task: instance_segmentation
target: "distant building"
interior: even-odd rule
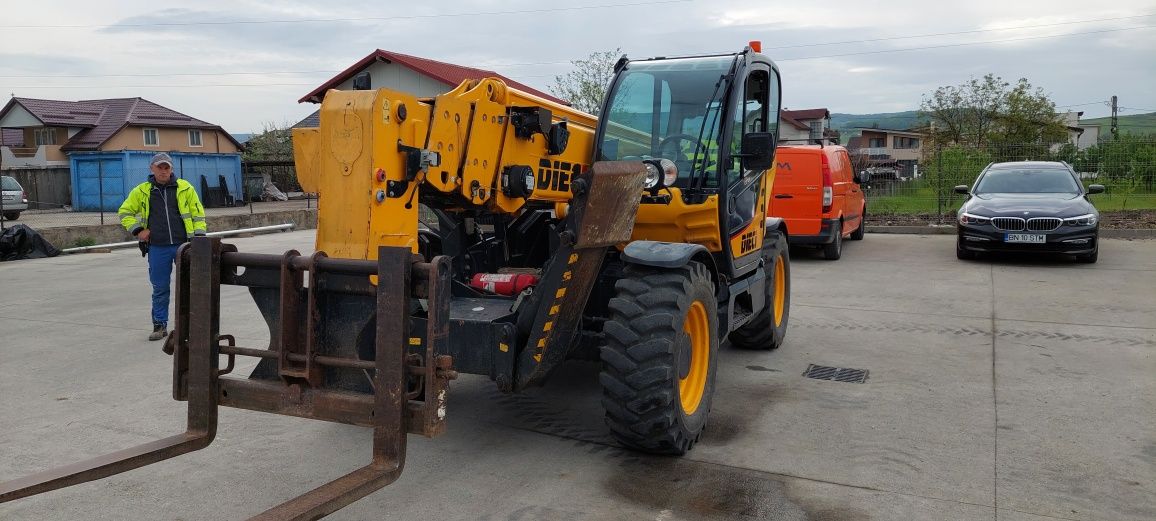
[[[1068,130],[1068,143],[1072,144],[1079,150],[1084,150],[1097,144],[1100,138],[1100,124],[1089,124],[1079,122],[1084,112],[1069,111],[1060,115],[1061,121]],[[1058,150],[1061,145],[1054,145],[1052,148],[1053,152]]]
[[[566,101],[518,82],[493,71],[464,66],[378,49],[302,97],[298,103],[321,103],[327,90],[367,90],[381,88],[388,88],[412,94],[419,97],[432,97],[450,91],[465,80],[493,77],[501,80],[511,87],[559,104],[570,105]],[[295,124],[294,128],[319,126],[319,110]]]
[[[148,160],[156,152],[166,152],[173,156],[176,175],[192,182],[206,205],[240,200],[240,143],[217,125],[197,119],[139,97],[70,101],[12,97],[0,111],[0,170],[18,179],[25,188],[33,209],[70,207],[84,211],[115,211],[130,189],[149,176]],[[221,201],[207,196],[219,193]]]
[[[783,144],[796,144],[817,143],[821,141],[829,143],[838,143],[839,137],[839,132],[831,128],[830,112],[825,108],[815,108],[817,109],[794,110],[780,110],[779,135],[779,142]]]
[[[922,155],[923,136],[916,131],[873,128],[860,128],[852,130],[859,132],[859,136],[849,138],[848,149],[856,168],[871,171],[874,178],[911,178],[918,177],[918,163]]]

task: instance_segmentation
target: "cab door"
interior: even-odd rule
[[[857,229],[863,217],[862,213],[864,197],[861,186],[856,181],[849,155],[846,150],[839,150],[837,154],[841,159],[841,178],[845,178],[845,185],[846,189],[843,208],[844,222],[843,230],[846,235]]]
[[[729,133],[722,173],[725,178],[724,200],[720,207],[720,223],[726,232],[732,276],[742,275],[756,268],[759,264],[767,212],[767,200],[771,175],[765,170],[744,170],[741,159],[738,155],[745,133],[776,133],[778,120],[779,84],[777,73],[766,64],[756,62],[749,65],[744,82],[735,86],[742,89],[734,97],[727,125]]]

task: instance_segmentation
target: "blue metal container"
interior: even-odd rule
[[[150,174],[148,162],[157,151],[126,150],[114,152],[74,152],[70,154],[72,185],[72,203],[75,211],[116,211],[132,189],[146,180]],[[175,175],[190,182],[203,202],[207,203],[202,188],[206,186],[211,189],[219,187],[223,176],[229,195],[236,201],[243,201],[242,186],[241,159],[239,154],[211,154],[167,152],[173,158]]]

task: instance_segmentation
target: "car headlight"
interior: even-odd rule
[[[1098,216],[1094,214],[1083,215],[1074,217],[1064,218],[1064,224],[1071,226],[1093,226],[1097,224],[1098,220]]]
[[[985,225],[990,222],[990,218],[967,213],[961,213],[959,216],[959,223],[965,225]]]

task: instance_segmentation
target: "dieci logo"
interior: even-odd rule
[[[566,192],[570,192],[570,184],[571,180],[583,172],[584,168],[583,164],[558,161],[551,161],[548,159],[540,159],[536,188],[538,190],[546,190]]]

